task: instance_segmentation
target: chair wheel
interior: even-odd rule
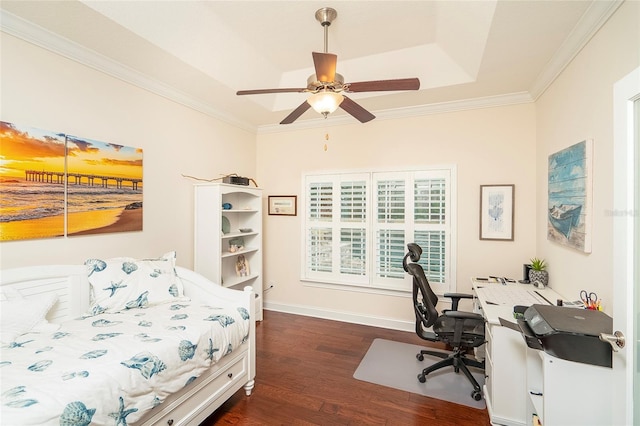
[[[480,391],[476,391],[474,390],[471,395],[474,400],[479,401],[482,399],[482,395]]]
[[[421,383],[425,383],[426,382],[426,378],[424,374],[419,374],[417,377],[419,382]]]
[[[422,353],[418,353],[416,356],[417,360],[422,361],[424,360],[424,357]]]

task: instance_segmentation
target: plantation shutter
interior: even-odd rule
[[[347,285],[405,292],[411,292],[411,280],[401,266],[408,242],[416,242],[424,249],[420,262],[435,291],[441,293],[455,289],[452,270],[452,227],[451,218],[454,211],[451,201],[451,183],[452,169],[437,170],[309,175],[305,177],[305,262],[302,279],[330,284]]]
[[[332,229],[331,224],[333,208],[333,182],[317,182],[309,184],[306,210],[308,222],[313,224],[307,230],[307,267],[309,271],[329,273],[332,271]]]
[[[404,174],[390,173],[374,174],[376,193],[375,203],[376,207],[376,256],[374,285],[389,288],[402,288],[405,274],[401,264],[406,248],[405,237],[406,231],[405,227],[406,215],[406,178]]]
[[[365,180],[358,181],[345,181],[340,183],[340,197],[341,201],[340,206],[341,218],[340,241],[340,273],[343,274],[365,276],[367,267],[366,231],[367,207],[367,185]]]
[[[446,292],[454,286],[450,282],[450,272],[449,268],[450,260],[450,224],[448,223],[451,212],[449,204],[449,180],[447,174],[435,172],[431,173],[417,173],[414,180],[413,190],[414,208],[414,241],[423,248],[423,253],[419,262],[423,268],[432,287],[436,291]]]

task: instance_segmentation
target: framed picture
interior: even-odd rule
[[[250,276],[250,270],[249,263],[245,256],[241,254],[237,257],[236,262],[235,269],[236,267],[236,275],[240,277],[245,277]]]
[[[268,215],[278,215],[297,216],[297,196],[293,195],[287,196],[268,196]]]
[[[515,187],[512,183],[511,185],[480,185],[480,240],[493,240],[514,241],[514,195]]]
[[[592,159],[592,139],[587,139],[548,156],[548,194],[547,217],[547,239],[556,243],[587,253],[591,253],[592,247],[591,223],[592,219],[592,192],[593,182]]]

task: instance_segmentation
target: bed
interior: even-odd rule
[[[250,287],[243,291],[226,289],[187,269],[175,266],[174,254],[141,261],[125,258],[89,260],[83,265],[51,265],[2,270],[0,277],[2,296],[2,356],[0,360],[1,395],[0,418],[3,424],[20,425],[197,425],[242,387],[249,397],[254,386],[255,370],[255,295]]]

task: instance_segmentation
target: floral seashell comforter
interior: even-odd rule
[[[143,309],[128,309],[118,313],[89,316],[64,323],[56,333],[30,333],[20,336],[12,343],[2,347],[0,363],[1,395],[0,410],[3,425],[124,425],[135,422],[150,410],[161,404],[167,396],[187,386],[204,371],[248,339],[250,323],[249,313],[244,307],[206,306],[193,302],[181,302],[158,305]]]

